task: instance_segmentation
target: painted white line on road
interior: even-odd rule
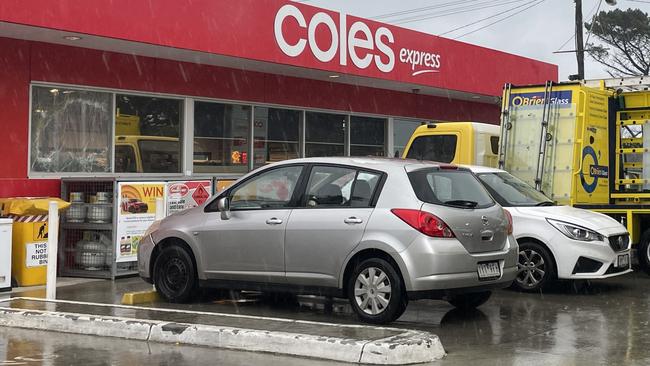
[[[197,315],[219,316],[224,317],[272,321],[312,325],[341,327],[375,329],[396,331],[409,331],[405,329],[390,327],[384,327],[355,324],[343,324],[292,319],[236,314],[213,312],[197,311],[163,308],[147,307],[130,305],[112,304],[76,301],[70,300],[49,299],[29,297],[16,297],[0,301],[1,302],[15,300],[23,300],[43,302],[93,306],[106,307],[135,310],[146,310],[173,313],[179,313]]]

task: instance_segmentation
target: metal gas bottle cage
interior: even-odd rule
[[[553,138],[548,132],[548,122],[552,106],[551,97],[553,89],[553,81],[546,81],[542,103],[542,111],[540,140],[537,160],[535,178],[535,189],[541,191],[542,187],[542,181],[544,169],[545,156],[548,142]],[[504,87],[504,101],[502,104],[501,123],[503,127],[501,130],[499,156],[499,168],[504,169],[505,165],[509,134],[512,127],[510,108],[511,104],[511,96],[512,84],[507,83]]]

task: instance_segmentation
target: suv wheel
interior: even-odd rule
[[[382,324],[392,322],[401,316],[405,310],[408,303],[401,277],[390,263],[382,259],[373,258],[362,261],[356,265],[348,282],[348,298],[353,309],[361,321],[377,324]]]
[[[553,261],[549,252],[546,248],[539,244],[534,242],[526,242],[519,245],[518,264],[517,262],[518,271],[517,276],[513,282],[513,286],[520,291],[533,292],[538,291],[556,278],[556,272]]]
[[[484,291],[482,292],[470,293],[454,295],[450,297],[448,301],[451,305],[460,310],[471,310],[476,308],[482,305],[487,302],[491,295],[491,291]]]
[[[156,291],[165,299],[170,302],[179,303],[189,302],[196,293],[198,289],[198,283],[196,274],[196,270],[190,255],[184,248],[176,245],[172,245],[163,249],[154,264],[154,282],[156,287]]]

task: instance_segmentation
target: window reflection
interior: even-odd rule
[[[299,157],[300,152],[299,148],[300,132],[300,128],[302,120],[302,111],[262,107],[255,107],[254,116],[254,152],[255,162],[254,166],[257,167],[270,163]]]
[[[194,171],[199,173],[206,172],[217,172],[240,173],[248,171],[249,152],[248,141],[251,110],[251,106],[206,102],[195,102],[194,107]]]
[[[181,169],[180,161],[181,151],[180,135],[181,137],[182,100],[121,94],[116,94],[115,132],[115,172],[122,173],[180,173]]]
[[[385,156],[385,138],[386,120],[378,118],[352,116],[350,124],[350,156]]]
[[[344,145],[345,139],[345,131],[347,116],[338,114],[306,112],[305,149],[305,153],[306,157],[336,156],[343,156],[345,153]]]

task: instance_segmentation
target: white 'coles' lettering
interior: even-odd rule
[[[284,54],[291,57],[297,57],[303,53],[307,45],[316,59],[324,63],[332,61],[338,53],[338,61],[341,66],[346,66],[348,61],[348,53],[353,64],[360,69],[366,69],[373,63],[381,72],[388,73],[393,70],[396,62],[395,53],[391,47],[395,42],[393,34],[387,27],[378,27],[374,34],[368,25],[361,21],[355,22],[347,29],[347,14],[340,14],[338,26],[331,16],[323,12],[318,12],[308,21],[299,9],[295,5],[287,4],[280,8],[276,15],[274,23],[274,30],[277,43]],[[406,64],[410,64],[413,76],[424,73],[437,72],[440,67],[440,55],[433,53],[402,48],[399,53],[399,61]],[[298,28],[307,29],[307,40],[302,35],[295,43],[291,44],[287,41],[283,32],[283,23],[290,18],[296,21]],[[316,38],[316,31],[319,26],[326,27],[331,36],[330,44],[319,44]]]

